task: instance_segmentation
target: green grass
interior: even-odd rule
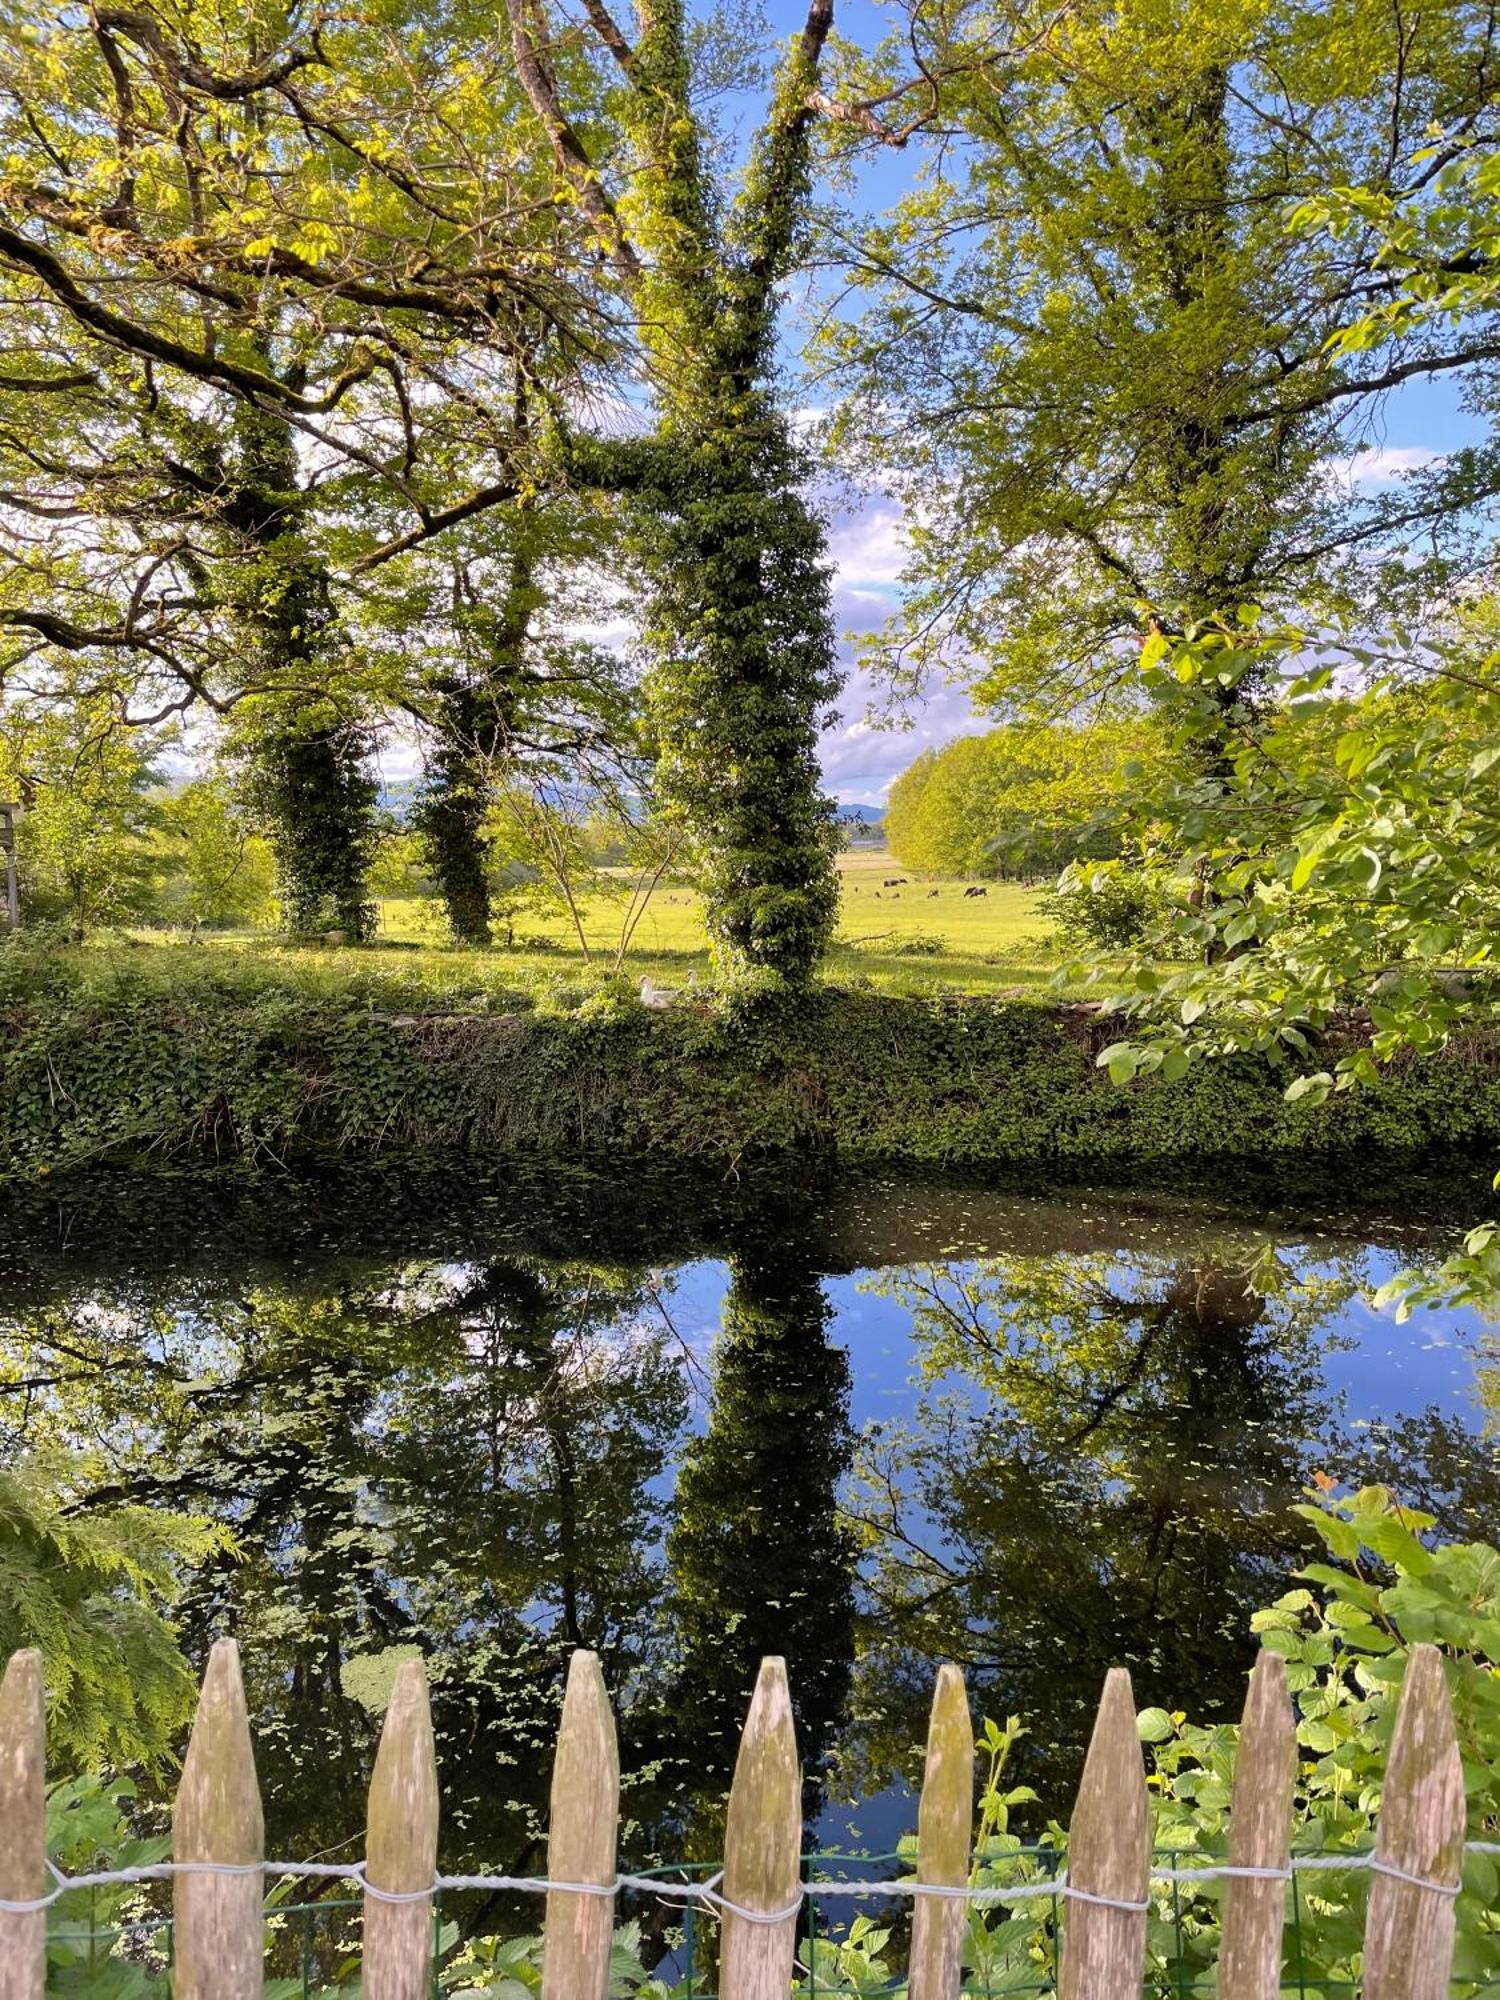
[[[580,1003],[612,969],[628,904],[629,883],[584,897],[581,912],[594,963],[590,969],[565,911],[533,911],[517,920],[515,943],[481,951],[450,946],[440,904],[412,897],[381,902],[377,938],[369,947],[345,948],[287,942],[269,934],[136,932],[126,944],[104,937],[76,954],[73,978],[110,987],[118,980],[166,991],[232,987],[244,993],[280,991],[394,1012],[491,1014],[540,1004],[565,1010]],[[902,870],[883,852],[840,856],[843,898],[839,936],[823,970],[826,983],[913,997],[949,992],[1045,996],[1060,956],[1047,931],[1040,891],[1013,884],[988,884],[985,897],[965,898],[961,881],[911,882],[892,892],[882,885]],[[640,920],[620,970],[633,985],[644,976],[665,987],[708,982],[710,967],[699,896],[680,886],[660,888]]]
[[[962,881],[910,881],[894,891],[882,885],[903,872],[886,852],[860,852],[839,857],[842,904],[838,940],[825,969],[826,980],[841,985],[868,979],[878,990],[917,994],[943,989],[989,994],[1045,985],[1057,962],[1037,889],[990,882],[983,897],[966,898]],[[438,988],[508,979],[527,989],[577,975],[585,962],[574,927],[564,911],[530,912],[517,920],[515,945],[484,954],[448,948],[440,905],[430,901],[391,898],[379,906],[379,943],[424,947],[425,975]],[[644,975],[661,985],[710,976],[700,897],[693,890],[679,886],[660,888],[637,924],[622,968],[634,980]],[[616,893],[592,893],[581,900],[580,915],[596,966],[608,970],[618,948],[629,899],[629,883],[622,881]],[[301,951],[298,955],[344,959],[350,955]]]

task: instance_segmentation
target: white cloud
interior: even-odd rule
[[[1395,485],[1408,475],[1440,462],[1445,454],[1422,447],[1410,446],[1369,448],[1330,462],[1325,473],[1329,486],[1351,493],[1367,493]]]
[[[909,558],[901,507],[884,499],[871,501],[864,510],[837,523],[828,537],[828,554],[835,567],[836,588],[846,590],[894,587]]]
[[[904,719],[908,727],[885,727],[871,720],[868,711],[877,691],[868,674],[856,671],[843,695],[839,722],[823,734],[819,748],[826,788],[842,805],[882,802],[893,780],[926,748],[941,746],[959,735],[976,733],[993,726],[993,719],[975,714],[966,689],[938,686],[913,703]]]

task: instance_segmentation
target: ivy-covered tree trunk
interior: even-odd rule
[[[341,714],[327,698],[314,694],[305,699],[272,697],[262,706],[246,751],[246,791],[272,847],[284,928],[299,934],[339,929],[348,941],[363,942],[372,934],[375,916],[365,881],[375,837],[372,814],[378,791],[367,769],[372,740],[366,724]]]
[[[576,440],[572,465],[580,481],[632,486],[645,511],[640,553],[652,588],[650,704],[655,721],[658,801],[688,834],[718,970],[796,989],[809,984],[835,927],[834,808],[821,793],[816,730],[839,685],[822,529],[802,496],[807,469],[775,391],[776,293],[795,264],[810,199],[810,138],[822,52],[832,23],[832,0],[816,0],[782,61],[769,111],[733,199],[715,182],[698,110],[682,0],[637,0],[635,46],[598,0],[587,9],[591,31],[622,73],[618,107],[631,157],[618,190],[590,155],[538,35],[535,14],[508,0],[515,66],[559,169],[588,216],[630,302],[649,361],[657,422],[650,446]]]
[[[412,813],[412,824],[422,839],[429,867],[436,882],[455,943],[483,948],[492,942],[490,889],[487,868],[488,844],[484,830],[491,790],[489,771],[475,750],[476,734],[480,724],[478,699],[471,688],[451,684],[440,691],[435,717],[439,738],[426,759],[422,789]]]
[[[297,933],[339,928],[351,942],[369,938],[375,914],[366,889],[374,841],[377,789],[369,768],[374,735],[352,691],[340,690],[339,654],[347,648],[327,571],[301,532],[302,501],[290,431],[280,418],[243,405],[236,410],[232,486],[224,511],[244,550],[232,613],[246,640],[246,685],[253,690],[235,712],[236,748],[245,770],[245,791],[272,847],[285,928]]]
[[[800,460],[781,414],[764,401],[754,422],[708,403],[673,416],[661,483],[651,496],[658,527],[654,600],[657,649],[647,691],[658,744],[657,799],[690,830],[714,956],[731,974],[762,967],[795,986],[811,979],[833,931],[837,907],[834,808],[821,792],[816,720],[837,692],[837,676],[822,532],[799,493]]]
[[[485,832],[499,770],[509,746],[533,612],[538,597],[536,557],[528,548],[518,546],[511,554],[507,582],[497,614],[462,619],[463,637],[481,650],[482,660],[473,668],[461,660],[434,682],[427,720],[435,737],[425,761],[423,784],[411,817],[421,836],[455,942],[483,948],[492,943],[492,901],[488,865],[491,844]]]

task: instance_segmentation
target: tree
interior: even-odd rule
[[[54,919],[78,933],[140,913],[149,902],[156,862],[152,843],[160,815],[153,795],[160,780],[152,757],[160,752],[162,739],[120,731],[106,705],[86,698],[82,702],[35,709],[12,705],[0,710],[0,790],[24,807],[16,828],[18,873],[26,921]]]
[[[1498,486],[1494,454],[1469,454],[1415,482],[1363,500],[1348,471],[1383,391],[1425,373],[1482,372],[1498,351],[1488,323],[1401,319],[1396,344],[1378,358],[1329,343],[1356,309],[1394,296],[1397,279],[1369,214],[1349,212],[1343,235],[1286,231],[1291,207],[1338,184],[1364,185],[1374,200],[1426,199],[1444,164],[1493,131],[1495,22],[1487,5],[1220,5],[1204,0],[1055,8],[1020,0],[998,9],[1022,55],[1003,71],[989,58],[996,8],[909,9],[903,31],[947,77],[931,98],[932,155],[922,185],[851,245],[847,279],[866,311],[830,321],[825,337],[848,389],[841,431],[854,465],[905,498],[912,549],[906,607],[877,650],[897,675],[940,663],[975,681],[980,701],[1002,709],[1033,704],[1054,715],[1118,689],[1134,698],[1139,641],[1252,602],[1272,616],[1295,604],[1326,613],[1394,596],[1409,602],[1423,581],[1406,562],[1420,535],[1463,516]]]
[[[163,5],[10,29],[0,115],[10,167],[0,202],[0,272],[27,332],[0,390],[0,451],[9,508],[34,529],[3,581],[0,621],[18,635],[18,658],[78,662],[128,722],[196,707],[233,720],[233,745],[276,849],[284,905],[292,925],[364,934],[373,788],[366,766],[373,697],[351,648],[336,568],[370,569],[523,492],[528,482],[511,406],[519,367],[536,365],[539,326],[556,352],[591,310],[572,281],[561,213],[519,190],[506,102],[438,38],[405,34],[402,20],[304,27],[297,13],[221,22],[196,6]],[[452,129],[466,132],[465,173],[446,174]]]
[[[1144,721],[1096,724],[1086,730],[1058,725],[1013,724],[924,753],[892,785],[887,821],[888,844],[902,865],[923,872],[952,875],[1051,875],[1079,857],[1103,858],[1119,850],[1112,823],[1123,800],[1147,789],[1165,748],[1161,734]]]
[[[371,645],[407,656],[391,667],[401,706],[422,732],[424,766],[411,815],[457,942],[488,945],[495,916],[513,917],[514,901],[496,895],[510,859],[536,860],[528,839],[496,837],[496,816],[515,821],[511,806],[527,800],[545,809],[639,813],[650,786],[650,761],[642,740],[636,677],[631,661],[577,629],[608,622],[617,598],[598,578],[610,552],[610,526],[594,508],[561,494],[545,506],[476,520],[451,547],[395,565],[391,596],[364,606]]]
[[[222,778],[201,778],[190,782],[157,803],[156,812],[162,876],[155,902],[161,915],[194,928],[254,923],[265,916],[272,893],[272,873],[265,844],[255,834]]]
[[[832,0],[817,0],[779,67],[767,115],[733,199],[716,174],[702,99],[704,57],[674,1],[640,10],[634,46],[602,6],[581,26],[515,7],[503,55],[467,14],[435,38],[398,16],[354,24],[231,24],[164,4],[66,24],[20,52],[8,94],[17,168],[6,184],[0,260],[41,329],[37,357],[59,384],[92,377],[99,352],[132,356],[138,402],[169,376],[194,396],[230,396],[297,442],[307,474],[300,488],[282,477],[268,532],[288,557],[295,518],[297,592],[314,592],[308,625],[289,608],[280,633],[322,700],[322,674],[307,647],[335,630],[305,562],[335,551],[354,590],[382,567],[498,507],[520,509],[558,483],[630,496],[647,525],[638,546],[654,582],[652,701],[662,798],[696,845],[715,946],[726,969],[798,985],[809,978],[833,924],[832,813],[817,789],[815,726],[837,683],[821,532],[800,492],[807,466],[776,391],[776,301],[805,244],[814,120],[834,107],[818,87]],[[172,651],[160,623],[202,606],[168,580],[94,624],[46,640]],[[646,438],[612,422],[586,433],[590,394],[622,364],[645,368],[654,405]],[[463,775],[443,825],[469,850],[463,898],[475,926],[473,788]],[[303,797],[349,798],[346,780],[301,783]],[[64,126],[87,130],[89,167],[68,150]],[[11,614],[31,631],[52,614],[30,602]],[[277,766],[265,797],[296,789]]]
[[[811,183],[811,131],[833,0],[816,0],[776,69],[769,107],[732,196],[715,175],[689,21],[682,0],[641,0],[633,44],[602,4],[588,8],[587,44],[618,71],[610,97],[626,147],[618,158],[587,132],[590,95],[571,96],[548,51],[575,38],[561,20],[508,6],[514,66],[561,180],[587,214],[634,315],[651,373],[655,428],[649,442],[572,438],[567,459],[576,481],[630,492],[646,517],[639,552],[652,580],[650,704],[655,727],[658,796],[691,837],[711,945],[725,974],[760,973],[796,986],[809,980],[836,922],[833,807],[819,792],[815,729],[838,684],[822,531],[801,492],[809,469],[775,389],[776,297],[803,249]]]

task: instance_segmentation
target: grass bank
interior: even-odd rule
[[[464,1009],[411,1008],[400,977],[388,983],[381,954],[365,954],[357,982],[214,952],[25,950],[0,950],[0,1173],[22,1178],[109,1157],[293,1159],[336,1149],[373,1157],[400,1149],[465,1148],[487,1154],[658,1155],[724,1169],[754,1158],[798,1151],[866,1165],[1090,1167],[1117,1164],[1361,1155],[1500,1145],[1500,1044],[1468,1041],[1431,1064],[1405,1063],[1380,1087],[1322,1108],[1285,1104],[1280,1080],[1254,1060],[1201,1066],[1179,1083],[1113,1087],[1093,1063],[1111,1029],[1080,1008],[961,995],[915,996],[828,987],[795,1019],[736,1020],[690,1004],[654,1013],[604,991],[571,1010],[495,989]]]

